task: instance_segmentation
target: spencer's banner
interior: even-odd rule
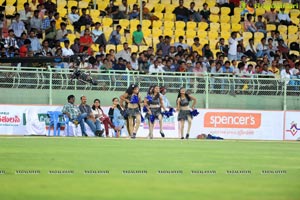
[[[222,137],[225,139],[241,139],[264,140],[296,140],[300,138],[300,112],[292,111],[268,111],[246,110],[197,109],[200,113],[199,115],[193,118],[190,136],[192,139],[203,133]],[[47,113],[49,111],[61,111],[63,106],[31,105],[0,105],[0,135],[47,135],[48,131],[49,119]],[[167,138],[177,138],[179,137],[178,133],[179,125],[177,121],[177,112],[173,116],[163,119],[163,129]],[[137,136],[140,137],[147,137],[149,132],[147,119],[145,122],[141,123]],[[160,137],[159,130],[159,124],[157,120],[155,123],[154,137]],[[122,136],[127,136],[126,128],[123,128],[122,132]],[[61,135],[67,135],[63,125],[62,127]],[[108,113],[109,107],[103,107],[104,112]],[[185,123],[185,130],[184,135],[186,134],[187,124]],[[112,129],[110,133],[114,133]]]

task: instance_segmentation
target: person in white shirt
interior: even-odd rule
[[[24,3],[24,10],[20,10],[19,12],[20,16],[20,20],[24,22],[25,26],[25,27],[29,26],[30,22],[30,18],[32,17],[32,11],[31,13],[29,5],[26,1],[26,3]]]
[[[285,25],[291,25],[294,23],[292,23],[290,18],[288,14],[284,12],[285,10],[285,8],[280,8],[280,11],[277,16],[280,23],[280,24]]]
[[[22,33],[25,32],[26,32],[25,26],[23,22],[23,21],[20,20],[20,14],[18,13],[15,14],[15,19],[12,23],[10,27],[10,29],[13,29],[14,31],[15,36],[18,38],[20,38]]]
[[[292,82],[290,81],[291,77],[291,74],[289,64],[286,64],[284,68],[281,70],[280,75],[282,82],[285,82],[286,85],[292,85]]]
[[[262,58],[263,56],[267,55],[268,46],[266,44],[266,38],[262,38],[261,41],[261,43],[257,44],[256,48],[257,52],[256,55],[258,58]]]
[[[17,44],[17,41],[15,37],[14,31],[11,29],[8,31],[8,35],[4,40],[4,47],[8,49],[9,47],[13,47],[17,49],[19,48]]]
[[[139,68],[137,56],[137,54],[138,53],[134,52],[131,54],[131,58],[130,63],[133,70],[138,70]]]
[[[62,48],[62,56],[66,57],[69,56],[73,56],[74,54],[73,50],[69,47],[70,45],[70,41],[69,40],[65,40],[64,42],[64,46],[66,47]]]
[[[149,74],[157,73],[161,73],[165,71],[163,69],[159,64],[159,62],[157,58],[154,62],[154,63],[149,66]]]
[[[68,37],[68,31],[66,29],[66,24],[63,22],[61,22],[60,25],[60,29],[57,31],[56,36],[56,40],[60,40],[58,41],[62,42],[66,40],[68,40],[67,35]]]
[[[237,60],[237,49],[238,41],[244,38],[241,38],[237,39],[237,32],[232,32],[228,42],[229,42],[228,58],[228,60],[232,61],[233,60]]]
[[[126,42],[124,43],[123,44],[123,50],[122,50],[118,52],[117,52],[116,57],[117,61],[119,58],[122,58],[128,62],[132,61],[131,60],[131,50],[128,46],[128,43]]]
[[[75,11],[77,11],[77,7],[76,6],[72,6],[71,8],[71,12],[68,16],[68,18],[70,21],[72,25],[73,23],[78,21],[80,17],[78,13]]]
[[[189,46],[187,44],[183,43],[184,37],[183,36],[179,36],[178,40],[179,38],[179,42],[176,42],[172,45],[177,48],[179,45],[182,46],[183,49],[185,50],[189,48]]]
[[[104,33],[99,29],[101,25],[99,22],[96,22],[95,24],[95,28],[92,30],[91,35],[94,43],[101,45],[106,45],[107,43]]]

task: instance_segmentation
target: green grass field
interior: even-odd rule
[[[49,199],[64,200],[70,199],[74,200],[115,199],[141,200],[148,199],[183,199],[187,200],[194,199],[239,199],[246,200],[251,199],[276,200],[291,199],[300,200],[300,142],[234,141],[162,140],[97,139],[93,138],[60,138],[28,137],[19,138],[1,137],[0,142],[0,196],[1,200],[21,199],[26,200],[45,200]],[[110,174],[85,174],[85,170],[108,170]],[[50,170],[71,170],[74,174],[49,174]],[[124,174],[123,170],[145,170],[148,174]],[[216,173],[202,174],[192,174],[191,170],[209,170]],[[171,174],[159,174],[158,170],[168,170],[166,172],[180,171],[183,173]],[[38,170],[40,174],[17,174],[31,172],[28,170]],[[269,170],[268,173],[262,173],[263,170]]]

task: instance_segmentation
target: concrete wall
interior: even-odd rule
[[[283,110],[283,96],[279,96],[237,95],[235,97],[228,95],[210,94],[208,100],[209,108],[224,108],[235,109],[268,110]],[[1,88],[0,103],[3,104],[50,104],[50,97],[49,90],[35,89],[21,89],[9,88],[5,89]],[[103,106],[107,106],[111,105],[111,101],[113,97],[118,97],[122,95],[122,91],[101,91],[79,90],[52,90],[52,105],[64,104],[68,101],[66,99],[68,95],[72,94],[76,96],[76,103],[80,104],[80,96],[84,95],[88,97],[88,101],[91,105],[95,98],[99,98],[101,101]],[[300,96],[287,96],[287,110],[300,110]],[[194,94],[198,101],[197,106],[199,108],[205,108],[205,94]],[[167,96],[172,105],[175,106],[175,103],[177,95],[176,93],[168,93]],[[140,93],[144,97],[146,93]]]

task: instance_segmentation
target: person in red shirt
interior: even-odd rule
[[[31,43],[32,42],[28,39],[25,39],[24,44],[20,47],[19,51],[20,57],[28,57],[28,53],[29,53],[28,49]]]
[[[88,55],[92,55],[92,50],[91,46],[93,43],[92,37],[90,35],[90,31],[89,29],[85,29],[84,35],[80,37],[80,53],[83,53],[84,49],[86,49],[85,47],[89,48],[88,49],[87,51]]]

